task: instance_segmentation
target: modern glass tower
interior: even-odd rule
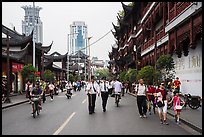
[[[86,48],[88,43],[87,38],[88,37],[87,32],[87,24],[86,26],[85,22],[81,21],[74,21],[73,24],[70,25],[70,38],[69,42],[70,40],[69,47],[69,54],[76,54],[76,52],[80,50],[81,51],[85,54],[87,55],[87,48]]]
[[[33,8],[30,4],[30,6],[22,6],[21,9],[22,7],[25,11],[24,21],[23,19],[22,22],[22,33],[26,35],[26,36],[30,35],[31,31],[32,33],[33,28],[33,12],[34,10],[35,12],[35,19],[34,21],[35,21],[34,25],[35,23],[35,32],[34,34],[35,38],[35,42],[39,43],[43,43],[43,25],[42,21],[41,21],[39,16],[39,12],[42,8],[38,6],[37,5],[33,11]]]

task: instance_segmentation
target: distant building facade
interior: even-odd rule
[[[31,6],[22,6],[21,9],[22,7],[25,11],[24,21],[23,19],[22,22],[22,33],[26,35],[27,36],[29,36],[31,33],[33,29],[33,13],[35,10],[35,31],[34,35],[35,39],[35,42],[39,43],[43,43],[43,24],[39,16],[39,12],[42,8],[38,6],[36,6],[33,12],[33,7]]]
[[[80,21],[74,21],[73,24],[70,25],[70,34],[68,34],[68,40],[69,54],[75,54],[78,50],[82,49],[80,50],[86,55],[88,54],[87,50],[88,49],[84,47],[87,47],[88,43],[87,36],[88,38],[88,36],[87,32],[88,34],[87,25],[84,23],[86,22]]]

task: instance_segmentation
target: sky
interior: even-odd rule
[[[88,35],[92,37],[90,40],[90,45],[102,37],[108,32],[112,29],[115,31],[113,28],[112,21],[116,26],[117,22],[117,13],[122,10],[123,10],[121,2],[35,2],[35,6],[43,7],[42,8],[39,13],[40,18],[43,23],[43,45],[50,45],[53,40],[52,47],[48,54],[50,54],[56,51],[63,55],[67,53],[67,34],[70,33],[70,25],[75,21],[84,21],[88,28]],[[26,5],[29,6],[29,5],[33,6],[33,2],[2,2],[2,24],[10,28],[13,26],[15,26],[16,31],[22,34],[22,20],[24,20],[25,11],[21,7]],[[109,60],[108,53],[111,49],[111,46],[115,43],[115,39],[111,31],[109,34],[102,39],[91,46],[91,54],[90,52],[91,57],[97,57],[101,60]],[[124,2],[126,5],[130,2]]]

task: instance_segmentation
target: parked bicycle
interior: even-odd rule
[[[186,109],[187,105],[192,109],[199,109],[197,108],[201,107],[200,101],[201,103],[201,97],[200,96],[196,96],[189,94],[184,94],[184,102],[185,100],[184,109],[185,107]]]

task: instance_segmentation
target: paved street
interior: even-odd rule
[[[140,135],[149,134],[156,135],[175,134],[186,135],[195,134],[193,130],[188,128],[184,125],[179,125],[175,124],[173,119],[169,116],[169,125],[160,125],[158,115],[148,115],[147,114],[148,118],[139,118],[138,111],[136,105],[136,101],[134,96],[127,94],[123,97],[120,103],[120,105],[118,108],[114,103],[114,99],[111,97],[109,97],[107,111],[105,112],[102,111],[101,102],[101,98],[97,97],[96,106],[96,113],[91,115],[88,114],[87,103],[87,95],[82,91],[80,92],[74,92],[73,98],[68,100],[65,96],[65,93],[61,93],[57,96],[54,96],[54,100],[52,103],[49,97],[47,97],[47,102],[43,104],[43,109],[38,117],[34,119],[30,113],[31,111],[31,104],[26,103],[8,108],[2,110],[2,134],[5,135],[11,134],[12,135],[23,135],[27,134],[34,135],[51,135],[55,134],[64,135],[102,135],[121,135],[142,134]]]

